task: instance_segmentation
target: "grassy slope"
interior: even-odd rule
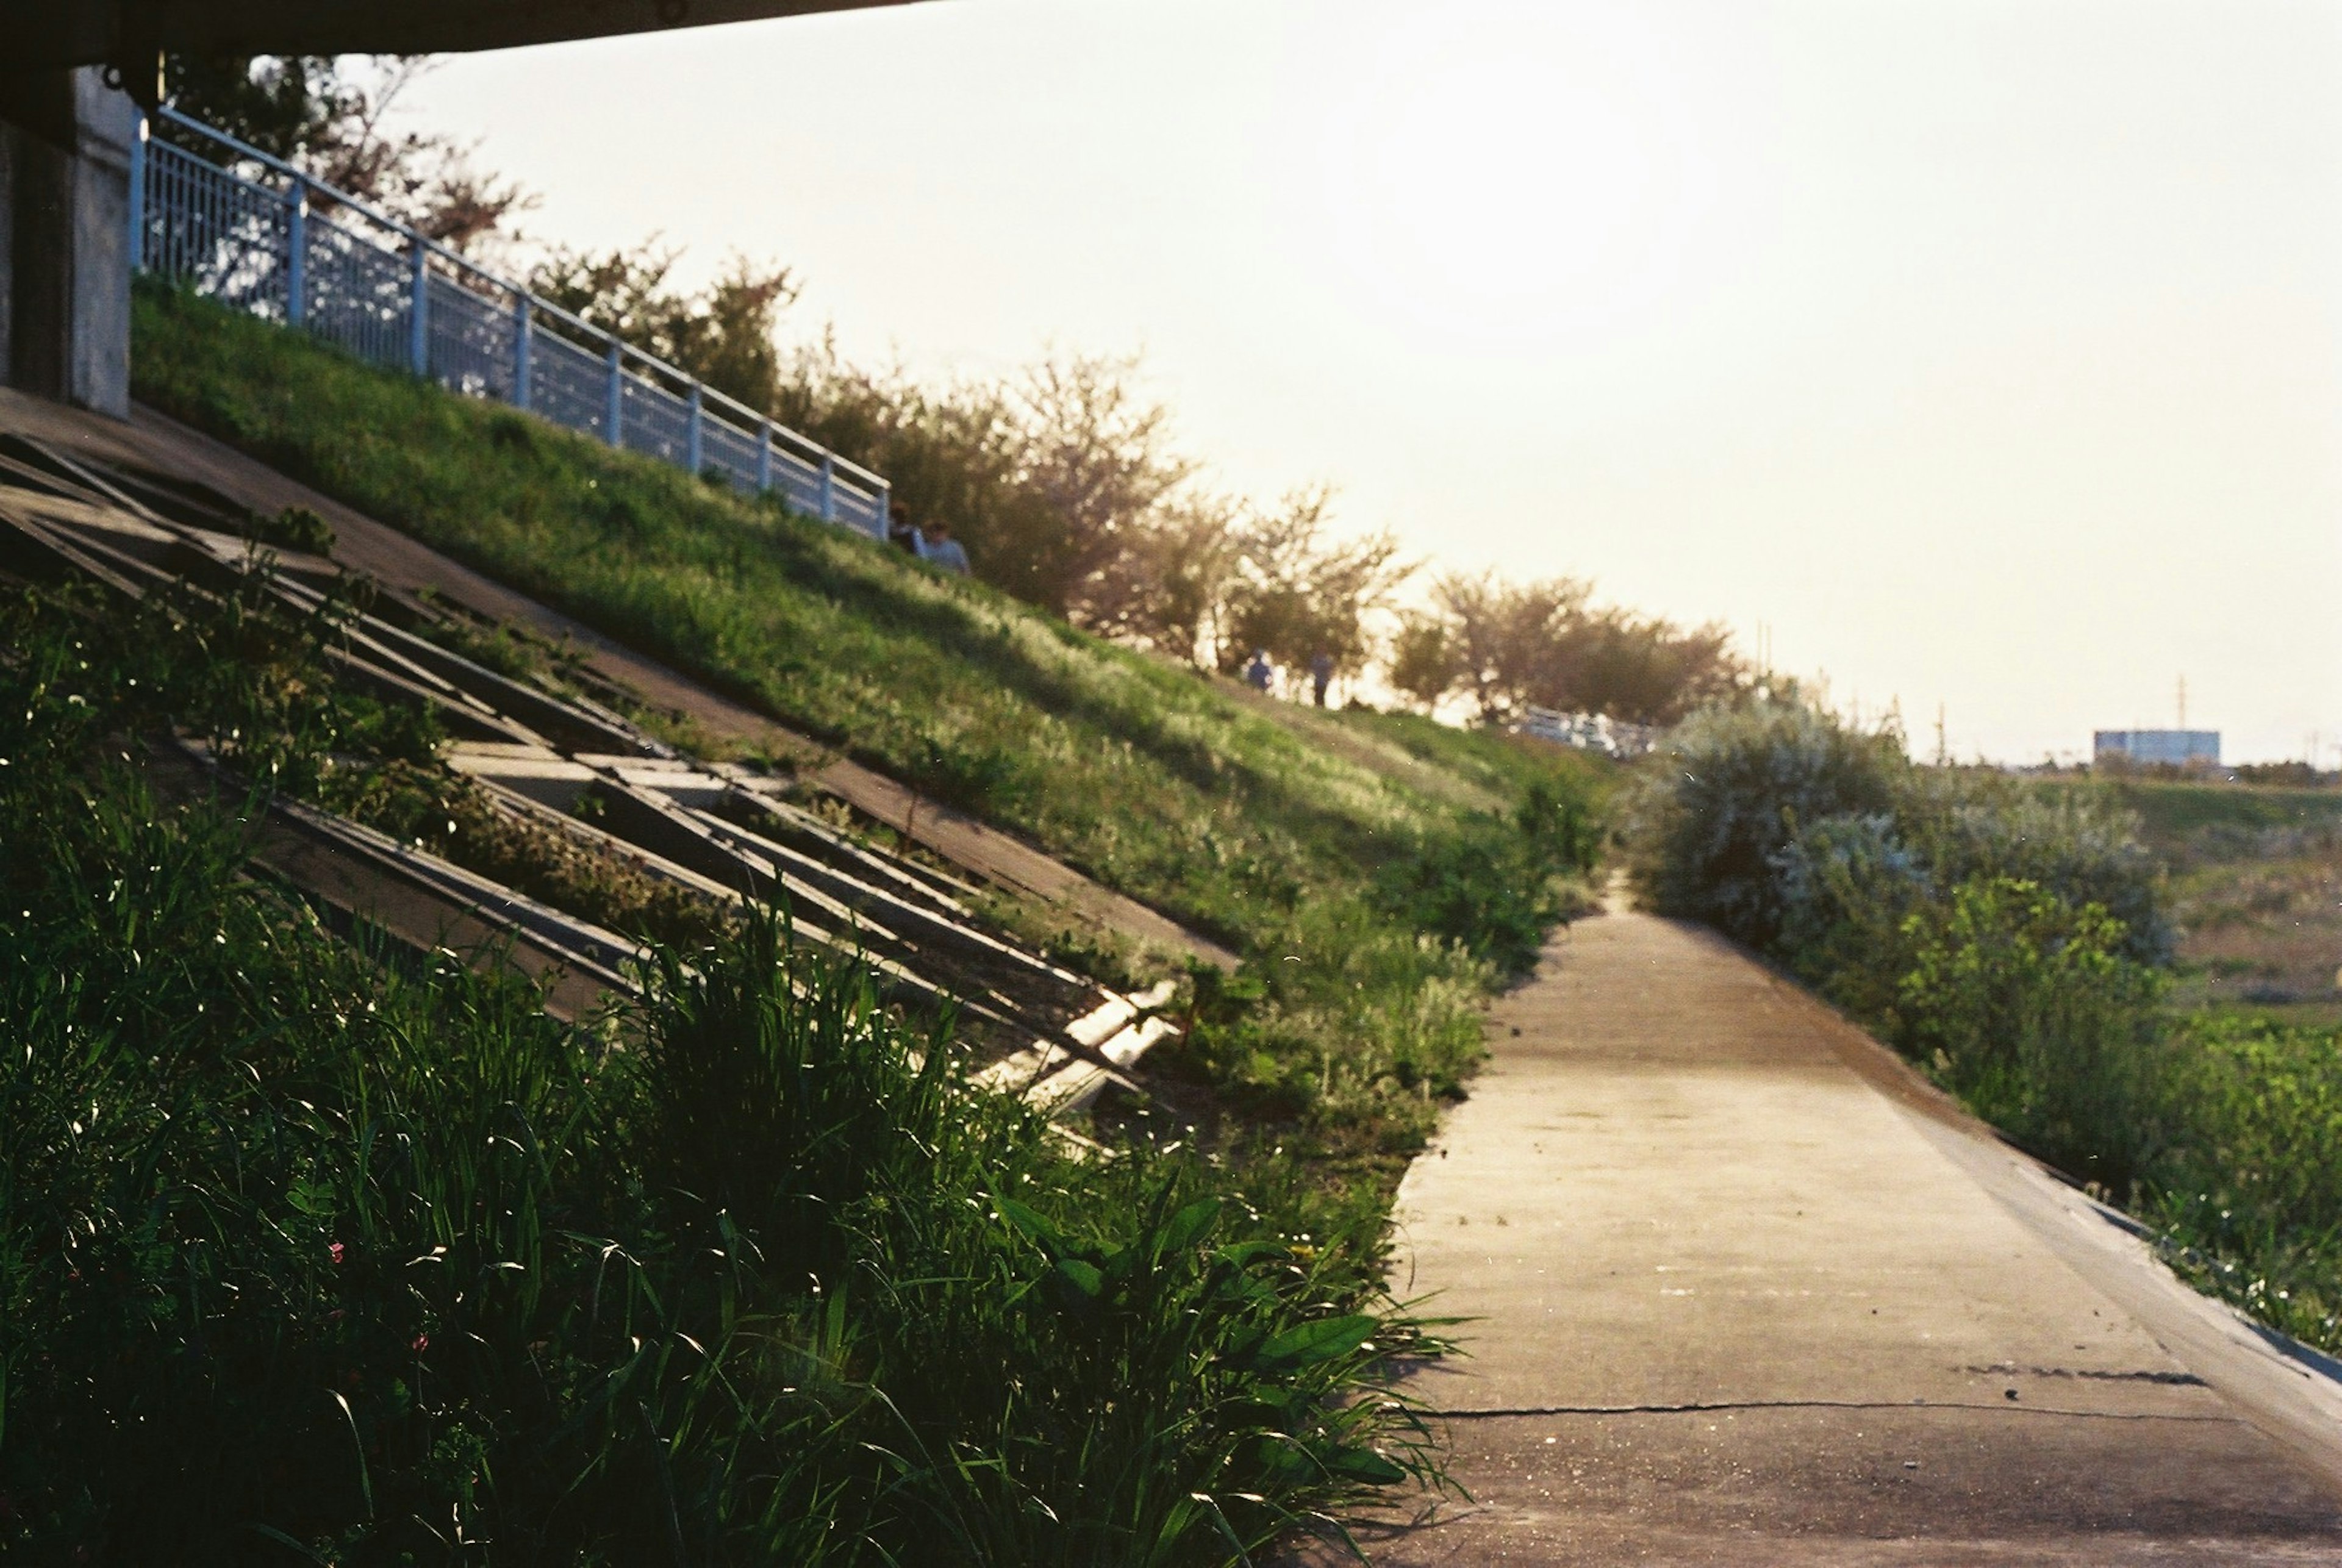
[[[315,797],[353,763],[424,762],[415,725],[333,680],[331,616],[286,615],[256,589],[227,601],[19,594],[0,584],[0,1560],[11,1563],[631,1563],[1214,1564],[1267,1549],[1287,1524],[1425,1473],[1424,1428],[1378,1389],[1377,1360],[1415,1334],[1382,1293],[1373,1217],[1354,1228],[1280,1174],[1135,1139],[1113,1160],[1075,1159],[1026,1106],[962,1084],[939,1038],[878,1004],[865,969],[797,950],[766,919],[655,965],[649,994],[610,1025],[561,1026],[511,977],[345,946],[270,878],[245,874],[252,800],[132,761],[171,754],[172,731],[206,736],[239,774]]]
[[[1304,892],[1348,883],[1397,852],[1408,832],[1436,831],[1463,809],[1502,805],[1532,767],[1502,739],[1443,732],[1437,744],[1403,741],[1413,726],[1267,710],[1226,685],[1078,633],[982,585],[942,577],[855,535],[796,521],[643,460],[503,410],[366,368],[265,325],[174,295],[143,295],[139,303],[135,382],[141,398],[732,692],[866,760],[1026,834],[1083,870],[1243,945]],[[1364,744],[1327,746],[1320,726],[1337,726]]]
[[[1314,1115],[1338,1145],[1380,1162],[1414,1147],[1480,1048],[1476,999],[1495,977],[1487,965],[1420,934],[1438,925],[1396,904],[1418,895],[1470,914],[1481,903],[1467,870],[1496,834],[1492,819],[1539,781],[1589,806],[1604,786],[1603,770],[1584,758],[1401,717],[1304,711],[1086,635],[981,584],[940,575],[894,552],[517,414],[357,364],[315,343],[181,295],[140,292],[133,372],[140,398],[903,779],[1024,834],[1072,864],[1267,962],[1238,987],[1214,993],[1187,1039],[1198,1071],[1272,1116]],[[1377,874],[1422,864],[1443,867],[1395,897]]]
[[[2124,805],[2139,814],[2146,840],[2167,854],[2187,847],[2207,833],[2255,833],[2273,828],[2342,827],[2342,791],[2157,780],[2120,780],[2100,786]]]
[[[2169,869],[2172,909],[2181,933],[2174,1004],[2182,1008],[2241,1009],[2297,1024],[2342,1024],[2342,992],[2336,967],[2342,964],[2342,791],[2154,780],[2124,780],[2099,786],[2141,817],[2142,835]]]

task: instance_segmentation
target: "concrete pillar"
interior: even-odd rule
[[[98,67],[0,77],[0,373],[16,388],[121,416],[128,414],[130,311],[129,177],[138,113],[127,95],[104,85]]]

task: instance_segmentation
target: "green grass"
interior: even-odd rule
[[[177,728],[226,741],[243,775],[315,790],[334,758],[421,741],[402,714],[341,698],[315,657],[333,618],[292,623],[186,595],[125,611],[67,594],[0,603],[0,1553],[12,1563],[1189,1564],[1227,1563],[1429,1470],[1419,1423],[1369,1386],[1379,1359],[1422,1332],[1381,1293],[1377,1214],[1333,1205],[1286,1166],[1221,1162],[1139,1131],[1079,1163],[1018,1103],[966,1090],[948,1026],[915,1025],[880,1007],[866,969],[789,949],[777,917],[756,914],[690,956],[664,955],[640,1006],[582,1028],[555,1024],[502,972],[335,940],[295,897],[245,873],[255,798],[159,777],[145,759]]]
[[[179,294],[139,292],[133,372],[139,397],[854,755],[1024,834],[1087,874],[1223,939],[1256,963],[1252,974],[1187,1035],[1193,1065],[1323,1133],[1325,1151],[1387,1163],[1420,1144],[1436,1096],[1460,1080],[1479,1051],[1478,998],[1521,960],[1517,908],[1501,941],[1455,927],[1456,877],[1497,890],[1527,878],[1539,898],[1559,860],[1525,872],[1501,831],[1534,782],[1590,811],[1600,780],[1590,764],[1492,736],[1458,737],[1417,723],[1270,708],[1221,682],[1092,638],[983,585],[931,573],[901,554],[511,412],[363,365],[306,339]],[[1436,882],[1451,941],[1423,942],[1410,867],[1430,848],[1451,870]]]
[[[2342,829],[2342,791],[2154,780],[2114,780],[2087,786],[2140,816],[2142,837],[2167,857],[2218,851],[2218,847],[2275,829]]]

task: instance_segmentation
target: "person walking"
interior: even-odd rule
[[[1265,694],[1269,691],[1274,676],[1274,671],[1265,649],[1256,649],[1251,662],[1244,671],[1243,677],[1246,683]]]
[[[1333,659],[1327,652],[1321,648],[1315,653],[1311,661],[1311,674],[1315,705],[1323,709],[1326,704],[1326,695],[1335,667]]]

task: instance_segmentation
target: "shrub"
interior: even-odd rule
[[[1933,896],[1934,884],[1927,867],[1900,836],[1890,814],[1829,815],[1802,825],[1774,856],[1783,917],[1775,949],[1795,971],[1816,984],[1831,1002],[1892,1037],[1896,1034],[1901,979],[1909,967],[1911,943],[1906,923]]]
[[[2037,883],[2002,876],[1975,877],[1906,918],[1912,964],[1900,984],[1907,1041],[1978,1114],[2079,1172],[2124,1191],[2153,1148],[2158,975],[2123,954],[2124,926],[2097,904],[2077,905]]]
[[[1755,946],[1770,946],[1779,935],[1785,913],[1778,858],[1802,824],[1830,817],[1890,812],[1901,758],[1893,739],[1855,734],[1814,709],[1782,703],[1705,710],[1672,732],[1651,761],[1628,802],[1626,832],[1630,878],[1646,905],[1663,913],[1703,920]]]
[[[2075,792],[2045,797],[1995,774],[1909,768],[1897,789],[1897,816],[1904,834],[1946,887],[1977,877],[2002,876],[2035,882],[2076,904],[2097,904],[2122,924],[2121,950],[2138,964],[2162,964],[2170,959],[2173,934],[2163,909],[2159,871],[2138,835],[2138,818],[2100,795]]]
[[[1582,899],[1561,880],[1590,871],[1598,847],[1598,833],[1583,798],[1540,781],[1532,783],[1510,823],[1484,814],[1464,831],[1417,842],[1411,853],[1389,862],[1375,881],[1377,901],[1407,927],[1446,938],[1512,979],[1534,971],[1546,934],[1556,923],[1582,907]]]

